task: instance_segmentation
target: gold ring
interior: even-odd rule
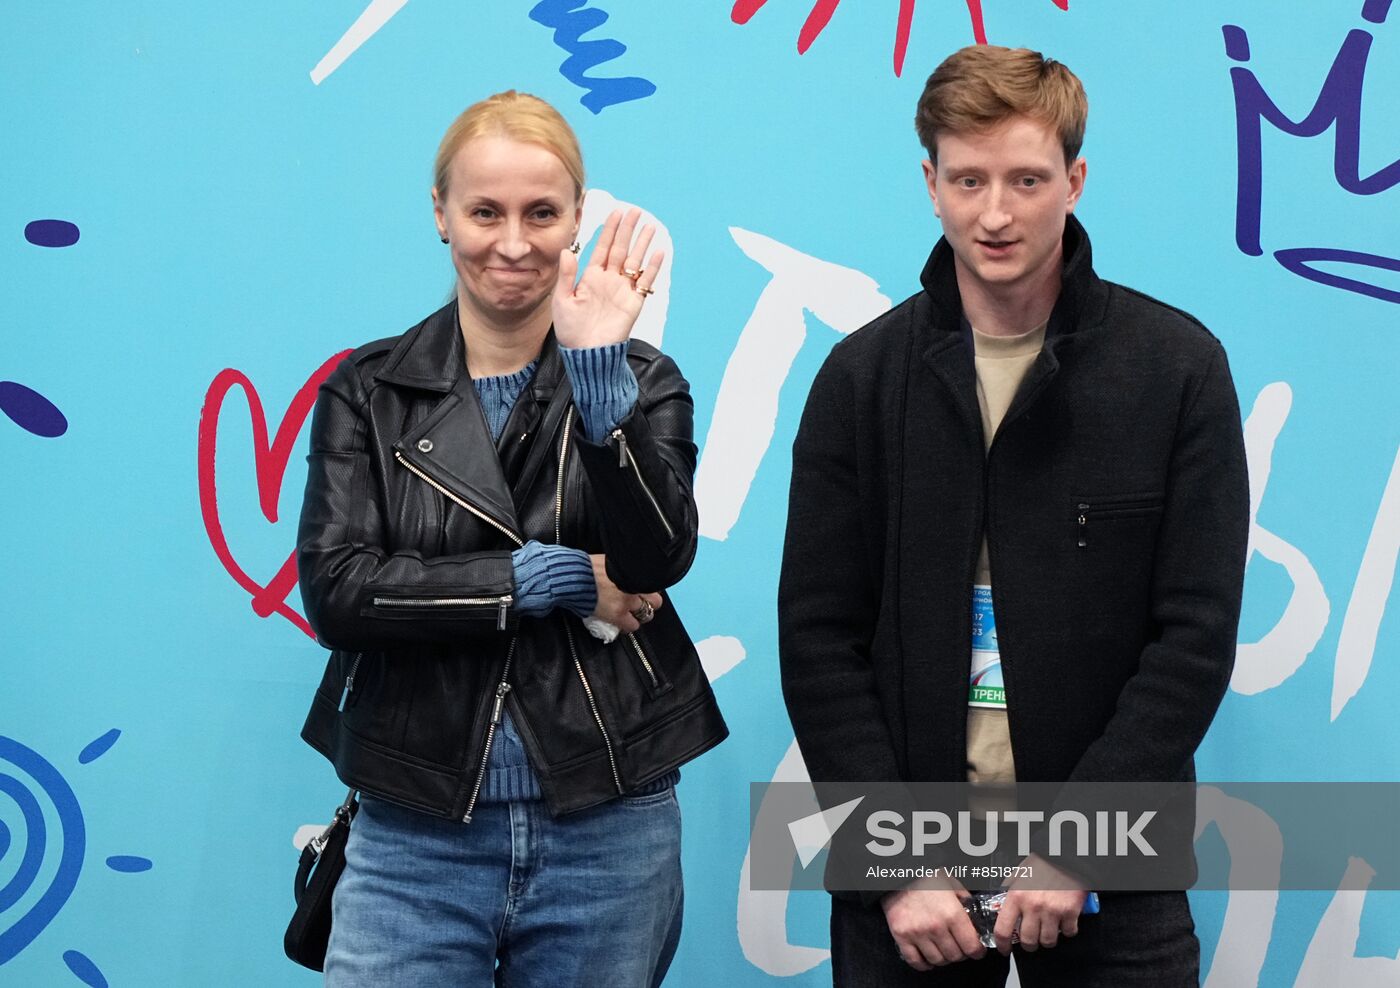
[[[642,270],[636,269],[630,269],[623,267],[620,273],[634,282],[639,279],[642,273]]]
[[[644,297],[644,298],[653,294],[655,290],[650,288],[643,288],[637,287],[634,283],[633,290]]]

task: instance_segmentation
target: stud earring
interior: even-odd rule
[[[447,237],[444,236],[439,239],[441,239],[441,243],[446,244],[450,243]]]
[[[581,245],[575,240],[568,249],[572,254],[578,255],[581,251]]]

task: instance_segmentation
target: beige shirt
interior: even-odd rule
[[[988,448],[1025,375],[1042,349],[1047,327],[1043,324],[1029,332],[1013,337],[986,335],[973,330],[978,401],[986,444]],[[967,759],[968,781],[974,784],[1011,784],[1016,776],[1005,710],[969,707],[967,711]],[[974,578],[976,583],[990,586],[992,581],[987,544],[983,537]]]

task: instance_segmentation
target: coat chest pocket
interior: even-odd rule
[[[1138,529],[1149,525],[1153,530],[1163,510],[1164,498],[1162,491],[1104,495],[1083,495],[1072,498],[1072,513],[1076,547],[1080,549],[1088,549],[1106,541],[1112,543]]]

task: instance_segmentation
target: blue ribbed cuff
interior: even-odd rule
[[[515,609],[520,616],[541,617],[556,608],[566,609],[581,618],[593,613],[597,602],[597,588],[589,555],[580,550],[558,545],[545,545],[532,540],[512,553],[515,581]]]
[[[588,348],[559,347],[574,392],[576,405],[582,417],[587,438],[595,443],[602,443],[628,414],[636,402],[639,392],[637,381],[627,361],[628,341],[610,345]]]

